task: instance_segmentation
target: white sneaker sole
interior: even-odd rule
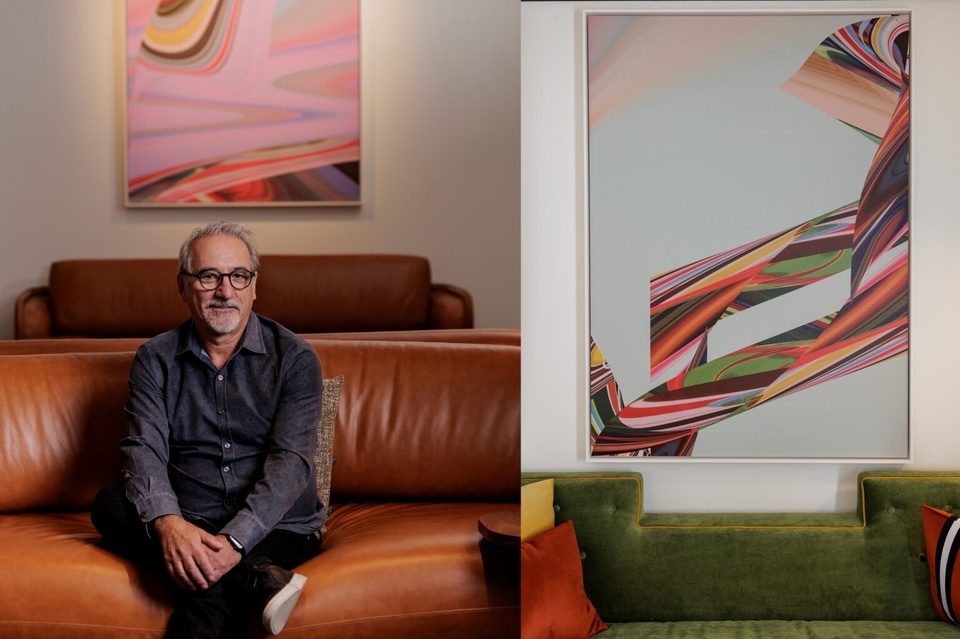
[[[292,579],[275,595],[269,600],[264,609],[262,617],[262,622],[264,626],[271,634],[276,635],[281,632],[297,602],[307,579],[304,575],[294,573]]]

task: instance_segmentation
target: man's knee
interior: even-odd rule
[[[124,526],[123,520],[126,516],[125,504],[126,500],[122,482],[116,482],[105,486],[96,494],[91,511],[91,520],[97,531],[106,539],[114,539],[121,534],[121,530]]]
[[[91,511],[91,519],[94,526],[103,538],[107,545],[115,551],[132,559],[139,560],[150,559],[156,543],[148,535],[146,526],[141,522],[135,506],[126,496],[123,482],[116,482],[103,487],[95,497]]]

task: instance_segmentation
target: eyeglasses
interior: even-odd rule
[[[239,268],[227,273],[222,273],[212,269],[207,269],[195,274],[182,271],[182,275],[188,276],[196,278],[200,285],[205,290],[217,290],[221,285],[224,277],[227,277],[234,289],[239,290],[247,288],[251,283],[256,273],[244,268]]]

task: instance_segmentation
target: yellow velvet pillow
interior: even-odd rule
[[[554,497],[554,479],[548,479],[521,486],[521,541],[527,541],[540,534],[554,527],[555,523],[555,512],[553,503]]]

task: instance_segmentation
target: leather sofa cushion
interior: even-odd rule
[[[165,624],[173,603],[173,591],[164,575],[137,568],[99,546],[100,536],[93,527],[88,512],[73,513],[0,515],[0,557],[5,578],[0,580],[0,636],[12,639],[37,637],[71,639],[77,637],[156,637]]]
[[[519,582],[515,573],[499,574],[495,566],[518,559],[498,554],[499,549],[481,547],[477,521],[482,514],[504,508],[502,503],[477,502],[473,503],[361,503],[337,507],[330,518],[321,556],[301,567],[308,577],[307,588],[290,621],[294,628],[303,617],[313,620],[310,637],[454,637],[461,639],[515,636],[519,623]],[[505,609],[517,608],[516,616],[504,616]]]
[[[332,513],[322,553],[297,569],[308,577],[305,590],[284,630],[283,636],[339,639],[398,636],[477,638],[514,636],[519,623],[517,579],[497,580],[478,544],[477,518],[485,512],[502,508],[502,503],[392,503],[344,505]],[[16,579],[0,579],[0,637],[55,637],[158,637],[172,608],[173,588],[163,575],[140,568],[102,548],[86,513],[0,515],[0,566]]]
[[[305,333],[423,329],[428,327],[431,290],[430,264],[425,257],[398,255],[263,255],[258,273],[255,311],[279,322],[294,332]],[[135,337],[154,336],[188,318],[188,311],[180,299],[176,286],[177,264],[176,259],[64,260],[51,264],[49,290],[54,334],[65,336],[108,337]]]

